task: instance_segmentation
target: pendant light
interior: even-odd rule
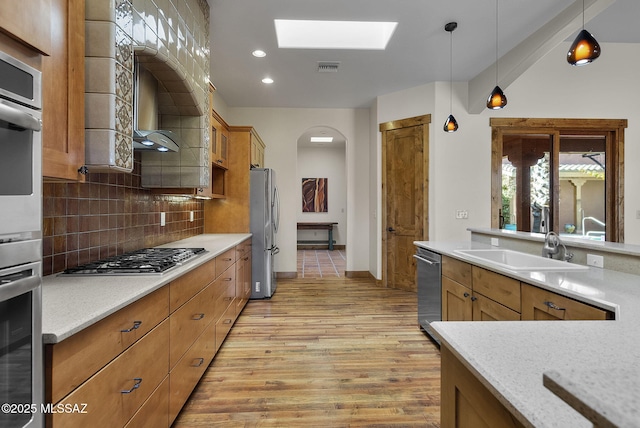
[[[452,35],[453,31],[457,28],[457,22],[450,22],[445,25],[445,31],[450,32],[450,114],[446,120],[443,128],[445,132],[455,132],[458,128],[458,124],[455,118],[452,114],[452,54],[453,50],[452,43]]]
[[[583,0],[582,23],[582,29],[571,46],[567,54],[567,61],[574,66],[580,66],[589,64],[599,57],[601,52],[600,46],[591,33],[584,28],[584,0]]]
[[[487,108],[494,110],[500,109],[506,106],[507,102],[507,98],[502,90],[498,85],[498,0],[496,0],[496,60],[495,64],[496,72],[496,85],[495,87],[489,96],[486,104]]]

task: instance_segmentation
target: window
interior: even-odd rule
[[[623,217],[624,129],[627,125],[627,120],[587,119],[529,119],[493,118],[490,122],[492,129],[492,226],[521,231],[545,233],[549,231],[592,239],[623,242]]]

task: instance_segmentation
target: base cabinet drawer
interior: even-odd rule
[[[169,369],[167,351],[169,344],[169,324],[167,320],[163,322],[66,397],[59,404],[70,404],[87,403],[86,413],[56,413],[51,416],[54,427],[74,428],[124,426],[153,392],[167,375]]]
[[[557,294],[553,292],[522,283],[522,320],[605,320],[614,318],[614,314],[605,310],[593,307],[589,305]]]
[[[173,367],[201,333],[204,331],[208,324],[214,322],[214,303],[213,299],[212,286],[210,285],[196,295],[179,309],[169,317],[171,331],[170,335],[171,347],[169,350],[170,358],[170,367]]]
[[[169,418],[170,424],[174,421],[184,404],[202,376],[212,359],[216,351],[216,323],[212,322],[194,343],[171,371],[169,376],[170,380]]]
[[[168,374],[165,378],[134,416],[127,424],[124,428],[164,428],[169,427],[169,378]]]
[[[46,350],[47,369],[50,373],[50,380],[46,386],[46,397],[48,402],[56,403],[130,346],[137,340],[146,334],[168,316],[169,293],[167,286],[156,291],[131,304],[93,325],[54,345],[47,345]]]
[[[235,305],[231,304],[226,310],[220,319],[216,323],[216,351],[219,349],[225,339],[231,328],[236,318],[236,310]]]

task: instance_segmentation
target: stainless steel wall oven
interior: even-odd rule
[[[0,427],[43,427],[41,408],[43,400],[43,362],[41,285],[42,281],[42,203],[41,72],[0,51],[0,406]]]

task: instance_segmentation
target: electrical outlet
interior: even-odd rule
[[[165,212],[161,212],[160,215],[160,226],[165,226],[166,224],[166,214]]]
[[[491,245],[494,246],[499,246],[499,238],[491,238]]]
[[[455,214],[455,218],[458,219],[468,219],[468,211],[466,210],[456,210]]]
[[[255,292],[260,292],[261,287],[261,283],[258,281],[256,281],[255,286]]]
[[[194,212],[192,211],[190,211],[190,216],[189,214],[190,220],[190,222],[194,222]]]
[[[594,255],[590,254],[587,254],[587,265],[595,267],[602,268],[604,267],[603,256]]]

